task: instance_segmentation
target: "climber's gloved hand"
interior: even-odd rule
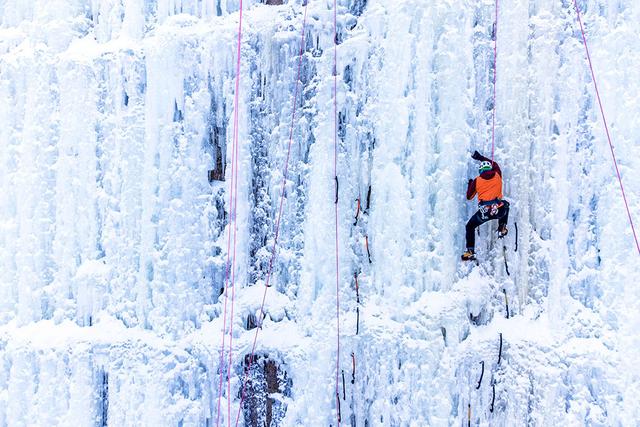
[[[472,158],[475,160],[482,160],[483,157],[476,149],[472,155]]]

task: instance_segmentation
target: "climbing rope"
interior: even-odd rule
[[[234,203],[234,231],[233,256],[231,278],[232,297],[231,298],[230,327],[229,338],[229,358],[227,368],[228,387],[227,396],[228,426],[230,427],[231,423],[231,380],[230,382],[231,374],[233,347],[232,343],[233,337],[233,322],[234,314],[235,292],[236,288],[235,283],[235,265],[237,241],[237,200],[238,164],[238,154],[239,136],[237,111],[236,113],[235,122],[235,156]],[[239,77],[236,81],[236,93],[237,95]],[[236,97],[236,110],[238,109],[238,101]],[[242,7],[242,1],[239,6]],[[238,44],[238,53],[240,48]]]
[[[234,164],[234,204],[233,208],[234,216],[234,231],[233,254],[231,277],[231,286],[232,290],[231,303],[229,342],[229,358],[227,368],[227,412],[228,426],[231,427],[231,385],[233,346],[233,324],[234,314],[235,292],[236,288],[235,279],[235,267],[237,240],[237,218],[238,172],[238,159],[239,155],[238,151],[239,141],[239,89],[241,62],[242,16],[243,18],[243,2],[240,0],[239,5],[239,22],[237,48],[237,61],[236,65],[237,71],[235,86],[234,113],[234,143],[235,149]]]
[[[218,397],[216,417],[216,425],[220,426],[220,416],[223,376],[223,365],[225,346],[225,336],[227,324],[227,305],[229,297],[229,277],[231,269],[231,285],[232,289],[229,342],[229,357],[227,371],[227,407],[228,425],[230,425],[230,406],[231,402],[230,383],[232,356],[233,317],[235,294],[235,264],[237,241],[237,225],[236,221],[237,205],[238,134],[239,117],[238,113],[239,99],[239,86],[241,63],[241,54],[240,50],[242,37],[242,23],[243,15],[242,0],[239,1],[239,22],[237,43],[236,74],[234,101],[234,113],[231,164],[231,179],[229,193],[229,230],[227,248],[227,261],[225,265],[225,298],[219,368],[220,374],[219,378]],[[233,257],[231,257],[231,235],[233,231]]]
[[[335,386],[336,396],[337,426],[340,427],[341,418],[340,407],[339,384],[340,350],[340,309],[339,286],[339,230],[338,223],[339,219],[338,200],[336,196],[335,207],[335,253],[336,275],[336,314],[337,336],[336,374],[336,382]],[[334,110],[334,176],[337,183],[337,135],[338,129],[337,96],[337,0],[334,0],[333,5],[334,41],[334,57],[333,72],[334,82],[333,86]]]
[[[298,63],[297,75],[295,83],[290,130],[287,152],[283,174],[282,186],[278,213],[276,223],[274,241],[266,277],[262,301],[261,304],[259,322],[262,322],[264,318],[264,308],[267,294],[273,269],[273,263],[277,253],[277,246],[285,196],[285,192],[288,175],[290,157],[293,138],[293,133],[297,108],[297,102],[299,90],[299,84],[301,73],[301,67],[304,50],[306,22],[307,20],[307,2],[304,9],[304,15],[301,33],[301,38]],[[250,357],[246,367],[241,392],[241,396],[236,419],[236,427],[238,426],[243,402],[246,396],[246,385],[250,371],[251,366],[254,360],[258,333],[261,327],[257,327],[254,336]]]
[[[588,62],[598,102],[605,130],[617,176],[622,196],[637,249],[640,255],[640,246],[633,222],[630,210],[623,185],[614,151],[613,145],[603,107],[594,71],[583,25],[582,23],[581,14],[576,0],[574,0],[574,4],[580,28]]]
[[[496,105],[497,96],[496,95],[497,69],[497,55],[498,23],[499,1],[495,0],[495,17],[493,37],[494,41],[494,62],[493,85],[493,99],[492,122],[492,138],[491,159],[492,163],[494,161],[495,141],[495,132],[496,110],[497,106]]]

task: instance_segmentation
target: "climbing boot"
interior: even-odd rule
[[[508,230],[506,226],[507,225],[501,225],[498,229],[498,238],[500,238],[500,239],[504,237],[508,234]]]
[[[472,249],[467,249],[467,251],[462,254],[461,259],[464,261],[468,261],[477,259],[475,257],[474,250]]]

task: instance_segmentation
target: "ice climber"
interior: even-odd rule
[[[474,160],[480,161],[479,170],[479,176],[474,179],[469,179],[467,191],[467,199],[472,200],[477,194],[479,208],[477,212],[472,216],[466,225],[466,251],[462,256],[462,260],[471,260],[475,259],[474,249],[475,245],[475,229],[480,225],[488,221],[498,219],[498,237],[501,238],[508,234],[507,226],[509,210],[509,203],[503,199],[502,186],[502,173],[498,164],[490,159],[481,155],[477,150],[471,155]]]

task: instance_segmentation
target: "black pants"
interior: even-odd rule
[[[470,219],[466,225],[466,245],[467,249],[474,249],[475,245],[475,229],[480,225],[488,221],[498,219],[499,227],[507,224],[509,212],[509,203],[506,201],[502,201],[503,206],[498,209],[496,214],[492,216],[488,211],[486,214],[482,214],[482,209],[479,209]]]

